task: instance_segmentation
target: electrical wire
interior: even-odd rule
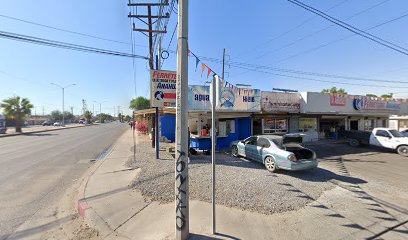
[[[34,22],[26,20],[19,18],[9,16],[1,14],[0,13],[0,17],[22,22],[27,23],[33,25],[39,26],[59,31],[65,32],[82,36],[92,38],[101,40],[111,42],[122,44],[130,45],[131,43],[114,40],[97,36],[79,32],[74,31],[52,26]],[[137,45],[135,46],[145,47],[147,47],[143,45]]]
[[[40,38],[31,36],[13,33],[2,31],[0,31],[0,38],[4,38],[12,40],[20,41],[30,43],[41,45],[72,50],[80,51],[85,52],[96,53],[115,56],[136,58],[147,59],[146,57],[138,55],[120,52],[91,47],[74,44],[61,42],[57,41]]]
[[[260,48],[261,46],[269,44],[269,43],[281,38],[282,37],[305,25],[309,22],[316,18],[316,16],[312,16],[294,27],[270,39],[263,43],[259,44],[255,47],[251,49],[246,51],[243,53],[239,54],[233,58],[231,59],[237,59],[237,58],[252,52],[254,50],[256,50]],[[340,2],[325,10],[328,11],[329,11],[336,8],[349,1],[350,0],[344,0]],[[389,0],[385,0],[387,1]]]
[[[314,81],[319,82],[332,83],[344,85],[363,86],[371,87],[392,88],[396,88],[398,89],[403,88],[407,88],[408,90],[408,87],[397,86],[381,85],[373,85],[354,83],[350,83],[335,81],[331,81],[318,79],[303,77],[296,76],[283,74],[270,72],[266,71],[262,71],[257,69],[252,69],[244,67],[240,67],[236,66],[236,67],[248,70],[266,74],[278,76],[291,78],[300,79],[307,81]]]
[[[302,51],[287,57],[281,59],[275,62],[275,64],[278,63],[280,63],[293,58],[309,53],[313,52],[325,47],[333,44],[350,38],[356,35],[353,33],[351,34],[341,38],[337,39],[324,43],[312,48],[305,50]],[[408,17],[408,13],[405,14],[389,20],[385,22],[378,24],[369,28],[364,29],[364,31],[368,31],[379,27],[392,22],[399,20],[403,18]]]
[[[390,42],[381,38],[368,33],[342,21],[328,15],[314,8],[299,1],[295,0],[286,0],[306,10],[318,15],[327,20],[337,25],[354,33],[388,48],[405,55],[408,55],[408,50],[405,48],[396,44]]]

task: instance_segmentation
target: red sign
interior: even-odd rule
[[[330,94],[330,106],[345,106],[346,104],[346,97],[344,95],[338,94]]]

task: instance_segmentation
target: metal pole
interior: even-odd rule
[[[159,158],[159,114],[158,107],[155,107],[155,144],[156,160],[160,159]],[[156,69],[159,70],[159,57],[160,56],[156,55]],[[160,51],[160,47],[159,45],[159,49]]]
[[[156,144],[155,143],[156,156],[157,161],[159,158],[159,112],[158,107],[155,107],[155,138]]]
[[[102,115],[101,108],[101,103],[99,103],[100,105],[100,125],[102,122],[102,116],[101,113]]]
[[[188,0],[178,0],[178,43],[177,66],[177,80],[176,87],[177,91],[176,96],[176,147],[175,156],[176,160],[175,165],[175,206],[176,218],[175,220],[176,240],[186,240],[189,236],[189,213],[188,164],[188,95],[188,41]]]
[[[211,135],[212,133],[211,141],[212,145],[211,148],[212,168],[212,233],[215,234],[216,232],[216,222],[215,203],[216,199],[215,198],[216,194],[215,183],[215,160],[216,140],[216,116],[215,112],[216,102],[216,78],[214,74],[212,82],[212,110],[211,108],[212,114],[212,118]]]
[[[64,122],[65,119],[64,116],[65,116],[64,111],[64,88],[62,88],[62,119],[63,117],[62,122],[62,126],[66,125],[65,124],[65,120]]]

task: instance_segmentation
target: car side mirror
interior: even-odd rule
[[[239,142],[241,142],[241,143],[245,144],[245,141],[243,140]]]

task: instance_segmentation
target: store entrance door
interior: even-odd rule
[[[254,118],[253,121],[253,135],[261,135],[262,133],[262,119],[258,118]]]

